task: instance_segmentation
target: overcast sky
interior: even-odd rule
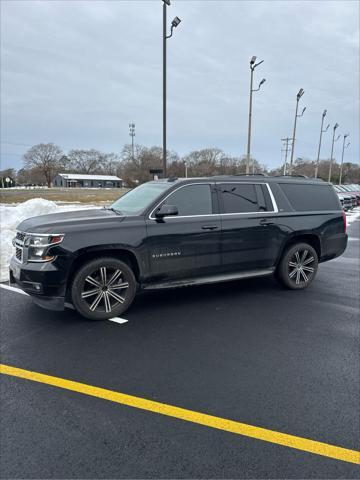
[[[243,155],[246,149],[249,83],[249,60],[254,54],[265,61],[256,71],[255,80],[267,79],[261,91],[254,94],[252,153],[258,161],[269,166],[279,165],[281,160],[281,138],[292,135],[296,95],[300,87],[306,89],[300,105],[308,108],[298,123],[295,157],[316,158],[322,111],[328,109],[327,122],[340,124],[339,133],[350,133],[351,144],[346,153],[346,160],[359,162],[359,1],[279,1],[173,0],[168,10],[169,22],[177,14],[183,21],[168,44],[168,147],[182,155],[196,149],[215,146],[232,155]],[[23,154],[29,146],[42,142],[54,142],[67,151],[73,148],[95,148],[111,152],[120,152],[124,144],[129,142],[128,121],[136,122],[136,142],[145,145],[162,145],[162,0],[56,1],[1,1],[1,168],[21,166]],[[324,135],[322,158],[330,157],[332,131]],[[335,158],[341,157],[341,139],[336,143]]]

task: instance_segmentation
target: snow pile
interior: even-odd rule
[[[1,250],[0,257],[0,282],[8,281],[8,268],[11,256],[13,255],[12,239],[14,238],[17,225],[24,220],[28,218],[51,213],[86,209],[95,207],[91,205],[77,204],[66,204],[59,205],[54,202],[39,198],[35,198],[19,204],[0,204],[0,246]]]
[[[360,217],[360,207],[356,207],[356,208],[346,213],[347,221],[347,225],[351,225],[354,221]]]

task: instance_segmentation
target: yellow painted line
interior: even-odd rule
[[[97,387],[81,383],[0,364],[0,373],[41,383],[99,398],[140,409],[168,416],[209,427],[260,440],[335,459],[360,465],[360,452],[304,438],[270,430],[210,415],[181,408]]]

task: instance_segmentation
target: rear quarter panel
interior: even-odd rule
[[[320,261],[322,262],[341,255],[345,251],[347,243],[347,236],[345,232],[343,213],[342,211],[316,211],[312,212],[303,212],[279,213],[274,220],[284,233],[287,232],[283,237],[283,243],[280,252],[279,259],[287,244],[292,241],[297,237],[308,235],[315,235],[318,239],[320,243]]]

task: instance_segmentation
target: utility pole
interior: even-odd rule
[[[342,157],[340,169],[339,184],[340,186],[342,182],[343,164],[344,160],[344,156],[345,148],[348,148],[350,144],[350,142],[345,146],[346,139],[349,135],[350,134],[346,134],[343,136],[343,140]]]
[[[131,136],[132,160],[134,160],[134,138],[136,134],[135,133],[135,123],[129,123],[129,135]]]
[[[319,145],[318,149],[317,160],[315,170],[315,178],[317,178],[320,159],[320,154],[322,139],[322,134],[328,131],[330,125],[329,123],[324,131],[323,129],[324,119],[327,113],[327,110],[324,110],[322,117],[320,133]]]
[[[306,107],[303,108],[302,112],[299,116],[298,113],[298,107],[299,101],[305,92],[301,87],[297,95],[296,106],[293,134],[292,143],[291,155],[289,171],[290,176],[292,174],[293,160],[294,156],[295,140],[297,123],[297,119],[298,117],[302,117],[306,109]]]
[[[166,178],[167,154],[167,107],[166,103],[167,97],[167,43],[166,39],[167,31],[167,6],[170,5],[170,0],[169,3],[163,0],[163,178]]]
[[[340,126],[338,125],[340,124],[336,123],[333,128],[333,132],[332,143],[331,152],[329,169],[328,182],[331,182],[332,166],[333,161],[333,157],[334,143],[339,139],[341,135],[338,135],[338,136],[335,141],[335,137],[336,129]]]
[[[257,63],[256,62],[257,57],[253,56],[250,61],[250,66],[251,74],[250,85],[249,108],[248,131],[247,151],[246,162],[246,174],[248,175],[250,172],[251,140],[252,118],[252,100],[253,92],[259,91],[262,85],[267,79],[262,79],[257,89],[253,89],[253,76],[255,68],[261,64],[263,60]],[[255,162],[253,161],[252,171],[254,175]]]
[[[290,150],[290,143],[292,139],[288,137],[286,138],[280,139],[286,144],[282,146],[286,147],[280,151],[285,152],[285,157],[283,169],[283,173],[284,177],[286,175],[287,163],[287,157]]]
[[[175,28],[181,23],[181,19],[178,17],[174,18],[171,24],[171,31],[170,35],[167,35],[167,7],[171,5],[170,0],[163,0],[163,178],[166,178],[167,158],[167,40],[172,37],[174,28]]]

